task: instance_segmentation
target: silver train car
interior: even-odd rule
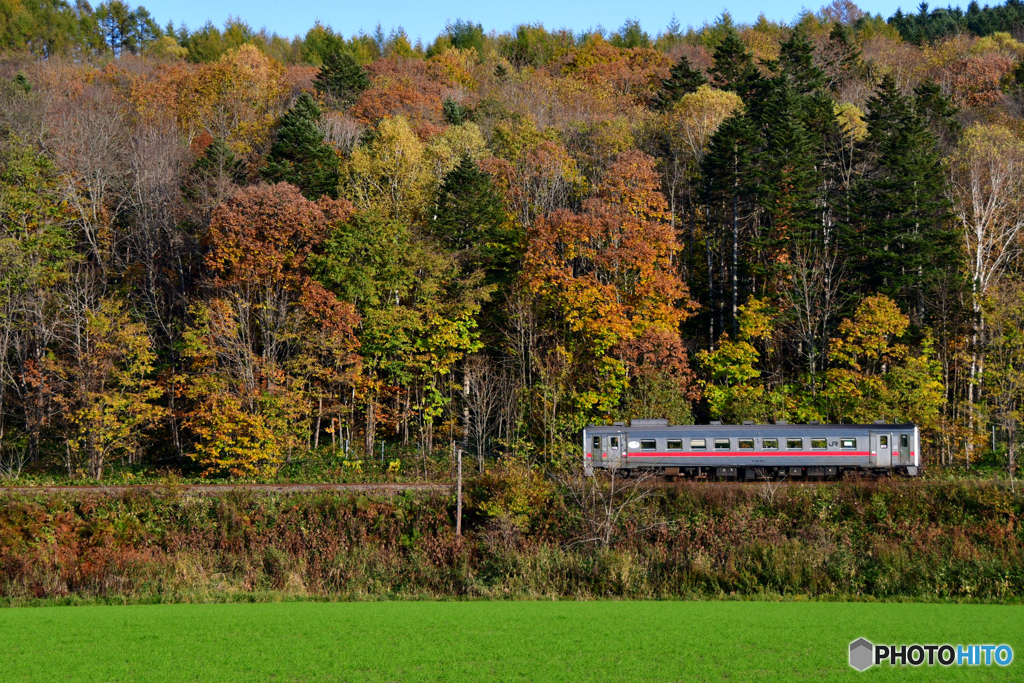
[[[868,425],[787,424],[783,422],[767,425],[746,424],[742,425],[669,425],[667,420],[635,419],[627,426],[623,423],[589,426],[583,432],[584,472],[589,476],[597,469],[609,469],[627,477],[632,471],[654,471],[669,477],[754,480],[769,478],[807,479],[835,478],[849,472],[918,476],[921,471],[920,435],[917,425],[876,423]]]

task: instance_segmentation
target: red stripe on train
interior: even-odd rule
[[[725,452],[707,451],[702,452],[646,453],[629,452],[624,455],[629,458],[672,457],[728,457],[739,458],[755,456],[762,457],[847,457],[868,456],[871,452],[849,451],[834,452],[822,451],[804,452],[794,451],[778,452],[774,451],[768,452],[746,451],[740,453],[732,452]]]

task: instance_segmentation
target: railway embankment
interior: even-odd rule
[[[451,598],[455,599],[614,599],[618,598],[835,599],[1020,602],[1024,596],[1024,497],[1019,490],[976,482],[840,481],[807,486],[769,484],[719,485],[691,482],[655,485],[651,482],[556,477],[528,467],[512,467],[467,480],[461,537],[456,535],[457,502],[450,485],[267,486],[195,491],[190,486],[6,490],[0,498],[0,597],[7,605],[46,602],[201,602],[246,600]]]

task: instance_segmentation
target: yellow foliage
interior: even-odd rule
[[[51,369],[65,380],[70,390],[57,400],[64,410],[69,428],[66,443],[70,454],[83,454],[88,458],[90,475],[98,479],[102,477],[105,464],[116,455],[132,455],[138,447],[142,431],[154,424],[164,413],[165,409],[153,403],[164,392],[150,377],[156,356],[144,324],[133,322],[121,303],[112,299],[103,299],[96,309],[84,311],[84,327],[76,337],[79,343],[75,351],[75,358],[63,363],[51,358]]]
[[[904,358],[908,352],[906,346],[899,344],[891,345],[892,340],[902,337],[909,325],[909,318],[901,312],[895,302],[882,294],[865,298],[858,307],[853,320],[846,319],[839,325],[840,338],[831,340],[830,357],[832,361],[845,364],[857,371],[870,371],[873,367]]]
[[[762,63],[778,59],[780,52],[780,43],[778,37],[767,32],[753,29],[745,29],[740,33],[740,37],[746,47],[752,54],[756,63]]]
[[[246,44],[227,52],[216,62],[199,66],[186,72],[178,88],[177,107],[179,124],[189,140],[204,132],[215,138],[223,139],[236,154],[245,155],[263,147],[283,106],[287,88],[282,65],[266,56],[252,45]]]
[[[705,85],[681,98],[666,115],[666,125],[669,131],[670,143],[674,149],[695,163],[699,163],[705,154],[711,139],[718,127],[730,116],[741,110],[743,101],[736,93],[715,89]]]
[[[863,112],[855,105],[851,103],[844,103],[835,106],[835,115],[844,133],[855,142],[859,142],[863,140],[867,137],[868,133],[867,125],[864,119]]]
[[[938,69],[945,68],[961,60],[965,59],[972,53],[975,39],[971,36],[961,34],[946,39],[924,48],[922,53],[925,60],[930,67]]]
[[[756,367],[762,357],[751,342],[759,340],[770,340],[775,331],[774,311],[767,300],[750,297],[745,305],[740,307],[739,324],[739,339],[734,341],[724,333],[714,348],[697,352],[697,361],[711,377],[701,382],[712,417],[734,423],[749,420],[766,422],[786,414],[785,398],[781,393],[771,392],[761,383],[761,371]]]
[[[439,186],[443,181],[445,176],[457,167],[464,154],[475,160],[487,155],[486,143],[479,128],[475,123],[468,122],[457,126],[452,126],[430,140],[424,151],[425,160],[431,165],[434,185]]]
[[[474,67],[478,59],[476,50],[472,48],[463,49],[449,48],[441,53],[430,57],[427,61],[428,69],[432,72],[451,84],[460,86],[467,89],[474,89],[478,86],[473,74]]]
[[[767,299],[760,299],[750,296],[746,304],[739,306],[739,335],[741,339],[746,341],[755,340],[770,340],[775,332],[775,312]]]
[[[425,146],[412,129],[407,119],[397,115],[381,121],[370,145],[357,147],[349,160],[346,187],[348,196],[359,208],[377,211],[385,216],[409,220],[419,215],[428,199],[429,191],[435,181],[430,162],[425,156]]]
[[[163,36],[147,46],[145,53],[150,56],[160,59],[178,61],[185,59],[188,54],[187,48],[180,46],[176,40],[171,36]]]
[[[553,487],[545,477],[542,470],[507,455],[500,464],[501,477],[489,471],[481,478],[478,493],[481,499],[477,505],[488,517],[506,520],[514,527],[523,530],[528,528],[533,518],[543,512],[552,494]]]
[[[1024,44],[1013,38],[1009,32],[996,32],[990,35],[980,38],[970,47],[970,54],[975,55],[980,55],[990,53],[998,53],[1018,61],[1024,59]]]
[[[197,436],[195,459],[205,467],[204,475],[226,473],[241,477],[271,474],[282,461],[283,451],[275,430],[268,425],[266,416],[245,410],[236,396],[218,392],[209,394],[189,415],[184,424]]]
[[[288,454],[303,443],[304,421],[308,416],[308,404],[293,380],[238,343],[247,331],[241,332],[238,317],[230,304],[219,298],[207,304],[194,306],[190,311],[196,324],[184,331],[182,355],[190,373],[178,384],[190,407],[182,424],[195,436],[195,453],[190,456],[204,466],[204,475],[225,474],[242,477],[266,475],[274,472]],[[238,372],[222,369],[221,360],[223,355],[233,355]]]

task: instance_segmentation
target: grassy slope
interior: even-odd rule
[[[0,680],[153,681],[476,680],[1020,680],[1024,665],[1024,606],[848,603],[685,602],[470,602],[298,603],[0,609]],[[846,665],[847,644],[860,635],[876,642],[1008,643],[1015,648],[1016,660],[1010,667],[964,667],[876,668],[860,676]]]

